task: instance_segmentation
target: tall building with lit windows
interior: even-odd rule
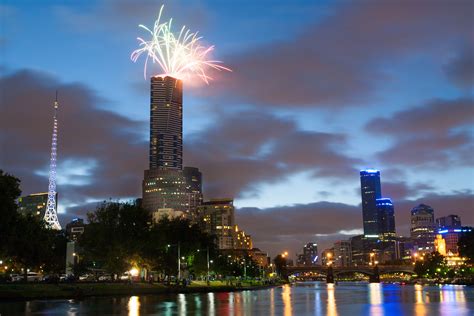
[[[410,234],[413,241],[418,251],[423,252],[430,252],[434,250],[435,229],[434,212],[433,208],[429,206],[424,204],[420,204],[411,210],[411,227]]]
[[[19,204],[18,212],[24,215],[31,215],[36,216],[43,219],[45,214],[48,198],[48,192],[43,193],[36,193],[21,197],[18,200],[18,206]],[[57,192],[55,196],[57,202]]]
[[[377,209],[377,199],[381,199],[380,171],[372,169],[360,170],[361,192],[363,221],[364,234],[366,238],[379,238],[379,215]]]
[[[234,249],[235,229],[235,221],[233,201],[232,199],[213,199],[198,206],[198,212],[200,216],[199,224],[205,232],[216,238],[216,243],[219,249]]]
[[[385,240],[394,240],[396,236],[395,225],[394,207],[391,198],[381,198],[376,200],[376,204],[378,216],[379,228],[379,235],[380,239]]]
[[[150,101],[150,133],[149,156],[149,169],[144,171],[144,179],[142,185],[142,206],[152,213],[163,207],[185,212],[189,210],[189,202],[185,177],[183,173],[183,140],[182,135],[183,125],[182,112],[183,88],[181,80],[168,76],[156,76],[151,78]]]
[[[150,169],[165,169],[182,170],[183,152],[183,140],[182,136],[183,124],[183,88],[181,80],[169,76],[163,77],[158,76],[151,78],[150,111],[150,133],[149,166]]]

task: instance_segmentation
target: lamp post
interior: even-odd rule
[[[207,263],[207,281],[206,279],[207,285],[209,285],[210,279],[210,264],[211,260],[210,262],[209,251],[209,246],[206,247]],[[199,252],[200,252],[200,249],[196,250]]]
[[[177,246],[178,263],[178,282],[181,278],[181,263],[180,246],[180,242],[178,241],[179,242],[175,245],[168,244],[167,247],[170,248],[172,246]]]

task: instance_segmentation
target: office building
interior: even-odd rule
[[[438,234],[444,239],[446,248],[446,254],[449,255],[455,256],[459,255],[459,250],[458,243],[459,239],[463,233],[465,233],[469,232],[473,229],[469,227],[464,226],[466,227],[448,228],[439,229]]]
[[[234,249],[234,236],[235,222],[233,200],[231,199],[213,199],[198,206],[198,212],[200,219],[200,225],[204,231],[216,238],[216,243],[219,249]]]
[[[43,219],[45,214],[48,198],[48,192],[44,193],[36,193],[21,197],[18,200],[18,210],[20,214],[37,216],[38,218]],[[56,194],[56,201],[57,199],[57,192]]]
[[[372,169],[365,170],[360,170],[361,191],[364,234],[366,238],[379,238],[379,216],[377,210],[376,200],[381,198],[380,171]]]
[[[379,227],[379,236],[381,240],[393,240],[396,236],[395,228],[395,224],[394,207],[391,199],[387,198],[381,198],[376,200],[376,207],[378,215]]]
[[[163,208],[171,208],[177,211],[187,212],[188,207],[187,203],[186,182],[182,170],[166,169],[151,169],[149,170],[145,170],[144,174],[142,207],[148,211],[153,212]]]
[[[233,248],[236,249],[245,249],[249,250],[253,248],[253,244],[251,236],[247,234],[242,230],[239,230],[238,226],[236,224],[234,230],[234,235]]]
[[[85,227],[86,226],[84,223],[83,219],[79,218],[76,218],[66,225],[66,235],[69,241],[73,241],[76,242],[80,236],[84,233]]]
[[[316,243],[310,242],[303,247],[303,253],[300,255],[298,255],[298,262],[297,260],[298,265],[305,266],[315,266],[317,263],[319,258],[318,255],[318,248]]]
[[[351,266],[352,261],[351,246],[351,242],[348,240],[341,240],[335,242],[333,248],[333,262],[334,266],[339,267],[346,267]]]
[[[434,214],[434,210],[429,206],[424,204],[420,204],[411,210],[411,227],[410,234],[413,241],[418,252],[432,252],[434,249],[435,229]]]
[[[459,216],[457,215],[449,215],[447,216],[441,217],[436,219],[437,228],[440,229],[461,228],[461,220]]]
[[[183,170],[183,174],[185,179],[186,185],[187,201],[188,211],[191,219],[194,219],[195,215],[196,215],[197,207],[202,204],[203,199],[202,190],[202,174],[198,168],[186,166]]]

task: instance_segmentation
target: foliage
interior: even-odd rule
[[[415,273],[420,277],[440,277],[446,275],[447,269],[446,263],[444,257],[438,252],[434,252],[427,255],[424,260],[417,261],[414,268]]]
[[[276,273],[279,275],[281,275],[283,270],[286,266],[287,262],[285,258],[280,254],[276,256],[273,261],[274,261],[275,266],[276,270]]]

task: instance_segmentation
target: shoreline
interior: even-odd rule
[[[4,302],[36,300],[71,299],[83,299],[89,297],[118,296],[150,295],[171,294],[233,292],[251,290],[259,290],[272,288],[281,286],[283,284],[265,285],[251,285],[241,286],[219,285],[204,286],[198,285],[191,285],[186,287],[178,286],[167,286],[160,284],[136,283],[129,284],[125,283],[87,283],[65,284],[51,284],[32,283],[28,284],[0,284],[0,303]]]

